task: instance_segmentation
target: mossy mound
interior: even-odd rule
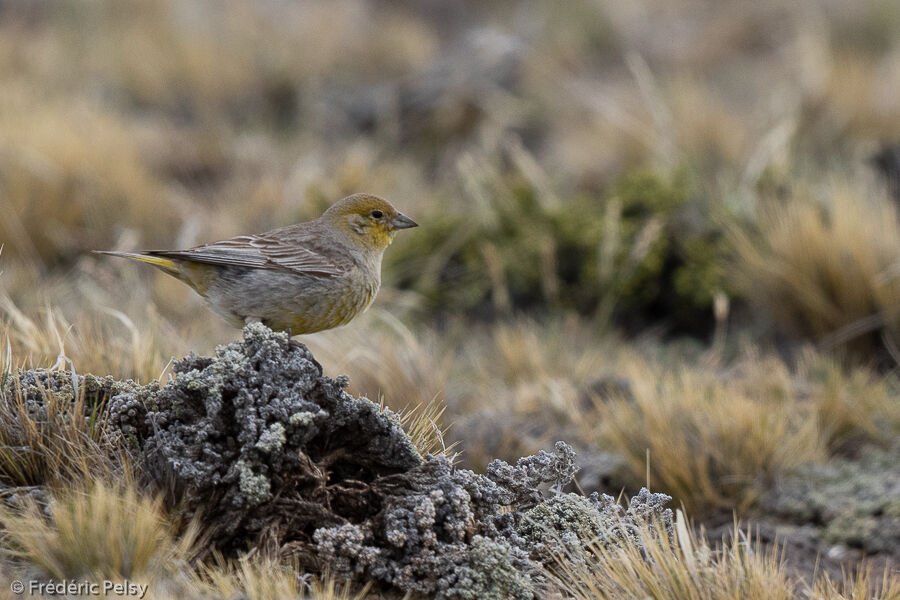
[[[55,394],[71,398],[75,386],[109,398],[101,404],[106,423],[105,438],[111,445],[127,448],[148,490],[165,492],[171,511],[200,519],[210,550],[234,557],[254,548],[291,558],[302,570],[376,582],[406,592],[438,598],[533,598],[541,595],[543,565],[557,558],[545,542],[556,536],[565,541],[563,548],[586,545],[595,539],[614,540],[633,527],[642,507],[665,520],[672,516],[662,507],[670,498],[643,492],[626,512],[608,497],[587,499],[558,492],[576,473],[574,451],[560,441],[551,452],[543,451],[510,464],[495,459],[483,475],[455,467],[447,456],[421,456],[395,414],[368,399],[352,397],[343,390],[347,380],[326,378],[307,348],[259,324],[245,326],[243,340],[217,348],[216,357],[189,356],[175,363],[173,379],[163,386],[21,371],[16,380],[36,409]]]
[[[109,402],[110,425],[124,433],[148,482],[168,482],[167,493],[191,514],[199,511],[207,522],[213,543],[224,551],[240,551],[260,542],[281,544],[309,542],[315,528],[359,519],[380,507],[370,485],[379,478],[403,472],[421,464],[422,458],[403,430],[396,415],[365,398],[354,398],[344,392],[340,383],[324,376],[306,347],[291,342],[287,334],[274,332],[259,323],[246,326],[243,341],[219,347],[214,358],[190,356],[174,363],[175,378],[163,387],[152,384],[133,392],[116,395]]]

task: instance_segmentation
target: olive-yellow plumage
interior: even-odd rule
[[[380,287],[382,255],[398,230],[418,226],[415,222],[399,212],[386,200],[367,194],[354,194],[335,203],[317,219],[254,235],[245,235],[184,250],[127,252],[100,252],[148,263],[186,283],[203,296],[214,310],[237,327],[258,320],[275,330],[289,330],[293,334],[311,333],[347,324],[370,305]]]

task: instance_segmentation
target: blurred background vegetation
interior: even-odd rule
[[[398,238],[385,257],[385,284],[372,310],[347,327],[304,338],[330,375],[350,374],[352,390],[398,409],[441,403],[462,463],[477,468],[493,457],[513,458],[565,437],[580,445],[584,491],[634,489],[648,481],[712,525],[739,516],[795,527],[814,521],[825,530],[810,547],[830,553],[831,568],[877,553],[853,527],[827,529],[833,519],[861,519],[864,527],[900,529],[900,499],[895,489],[887,507],[860,501],[844,512],[783,510],[777,491],[815,465],[872,464],[871,452],[897,458],[900,411],[896,374],[900,348],[900,6],[895,0],[762,2],[682,0],[531,2],[352,1],[0,0],[0,341],[6,342],[4,366],[50,366],[65,352],[78,370],[146,381],[165,377],[169,359],[237,338],[187,287],[148,268],[90,255],[89,250],[182,247],[311,219],[340,197],[359,190],[384,196],[423,226]],[[853,494],[884,496],[862,482]]]

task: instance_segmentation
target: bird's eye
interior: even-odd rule
[[[379,219],[383,217],[383,212],[380,210],[374,210],[371,212],[371,216],[376,219]]]

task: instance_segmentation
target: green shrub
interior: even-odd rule
[[[709,330],[711,302],[718,291],[727,291],[724,262],[727,250],[724,236],[696,204],[689,178],[683,172],[669,178],[648,170],[639,170],[622,177],[603,198],[581,194],[557,203],[546,199],[518,173],[480,173],[481,187],[461,204],[462,210],[422,219],[430,225],[401,243],[386,258],[391,264],[384,270],[397,287],[419,291],[431,311],[457,311],[480,315],[504,314],[516,311],[572,311],[585,315],[612,316],[617,322],[633,327],[666,320],[674,329],[698,334]]]

